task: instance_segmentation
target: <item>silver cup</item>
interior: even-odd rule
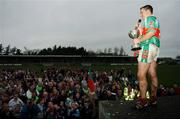
[[[133,29],[135,30],[131,30],[128,34],[131,39],[134,39],[139,37],[140,35],[140,31],[137,29]],[[132,50],[133,51],[140,50],[142,48],[138,45],[140,44],[133,44],[132,47],[131,51]]]

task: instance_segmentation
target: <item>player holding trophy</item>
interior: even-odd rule
[[[157,105],[157,93],[158,81],[156,67],[157,69],[157,63],[156,63],[158,55],[159,55],[160,39],[160,26],[158,21],[156,17],[154,16],[153,15],[153,7],[150,5],[146,5],[140,8],[140,16],[141,16],[143,21],[143,25],[137,29],[141,30],[140,31],[141,36],[140,36],[137,38],[133,39],[134,44],[138,44],[141,48],[139,51],[138,58],[138,70],[137,75],[139,83],[140,94],[140,98],[138,99],[136,103],[136,107],[137,109],[141,109],[146,107],[150,104],[151,105]],[[148,83],[147,82],[147,74],[149,74],[151,79],[151,94],[150,101],[147,100],[146,95]]]

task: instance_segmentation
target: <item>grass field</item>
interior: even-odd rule
[[[20,64],[18,65],[0,65],[0,69],[22,69],[26,70],[35,71],[39,74],[40,77],[42,75],[42,71],[50,67],[63,68],[75,69],[84,68],[90,68],[94,70],[105,71],[110,71],[112,69],[130,68],[136,75],[137,69],[137,65],[115,65],[103,64],[99,64],[88,66],[84,66],[77,64],[43,64]],[[180,85],[180,65],[168,65],[164,64],[162,65],[158,65],[158,69],[157,70],[158,72],[159,84],[162,84],[167,86],[171,86],[176,83],[179,87]]]
[[[158,71],[159,83],[161,83],[168,86],[171,85],[173,85],[175,83],[179,85],[180,87],[180,65],[159,65],[158,67]]]

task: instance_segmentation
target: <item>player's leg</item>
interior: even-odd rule
[[[137,77],[139,82],[140,94],[141,98],[145,98],[146,97],[147,85],[147,80],[146,78],[148,70],[149,70],[150,64],[148,61],[149,49],[149,44],[143,46],[140,48],[143,48],[139,51],[138,62],[138,68]]]
[[[157,95],[158,80],[157,75],[157,65],[156,61],[152,61],[154,62],[150,63],[150,68],[149,66],[148,74],[150,75],[151,81],[151,96],[152,96],[156,97]]]
[[[151,95],[150,104],[155,105],[157,104],[157,91],[158,85],[157,70],[157,63],[156,63],[158,55],[159,55],[159,48],[156,46],[152,44],[150,44],[149,48],[149,52],[148,59],[150,63],[150,68],[149,66],[148,74],[150,75],[151,81]]]
[[[148,87],[146,76],[149,69],[150,64],[149,63],[139,62],[138,63],[138,71],[137,75],[139,83],[140,93],[141,98],[146,98],[146,97],[147,85]]]
[[[140,94],[140,98],[138,99],[136,103],[136,107],[137,109],[141,109],[148,106],[148,102],[146,98],[147,86],[148,86],[146,77],[149,69],[150,63],[148,63],[148,56],[149,50],[148,52],[149,48],[149,45],[145,45],[140,48],[143,48],[139,51],[138,62],[138,69],[137,76],[139,83]]]
[[[148,102],[146,98],[146,93],[148,84],[147,83],[146,75],[148,71],[150,64],[142,62],[138,62],[138,71],[137,75],[139,83],[140,94],[140,98],[137,100],[136,105],[135,105],[137,109],[141,109],[146,107],[148,106]]]

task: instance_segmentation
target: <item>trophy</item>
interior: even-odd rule
[[[139,32],[138,28],[140,24],[141,20],[140,18],[138,21],[138,26],[135,27],[135,29],[131,30],[128,34],[131,39],[134,39],[139,37],[140,35],[140,30]],[[140,44],[133,44],[132,47],[133,48],[130,50],[134,51],[139,50],[142,48],[138,45]]]

